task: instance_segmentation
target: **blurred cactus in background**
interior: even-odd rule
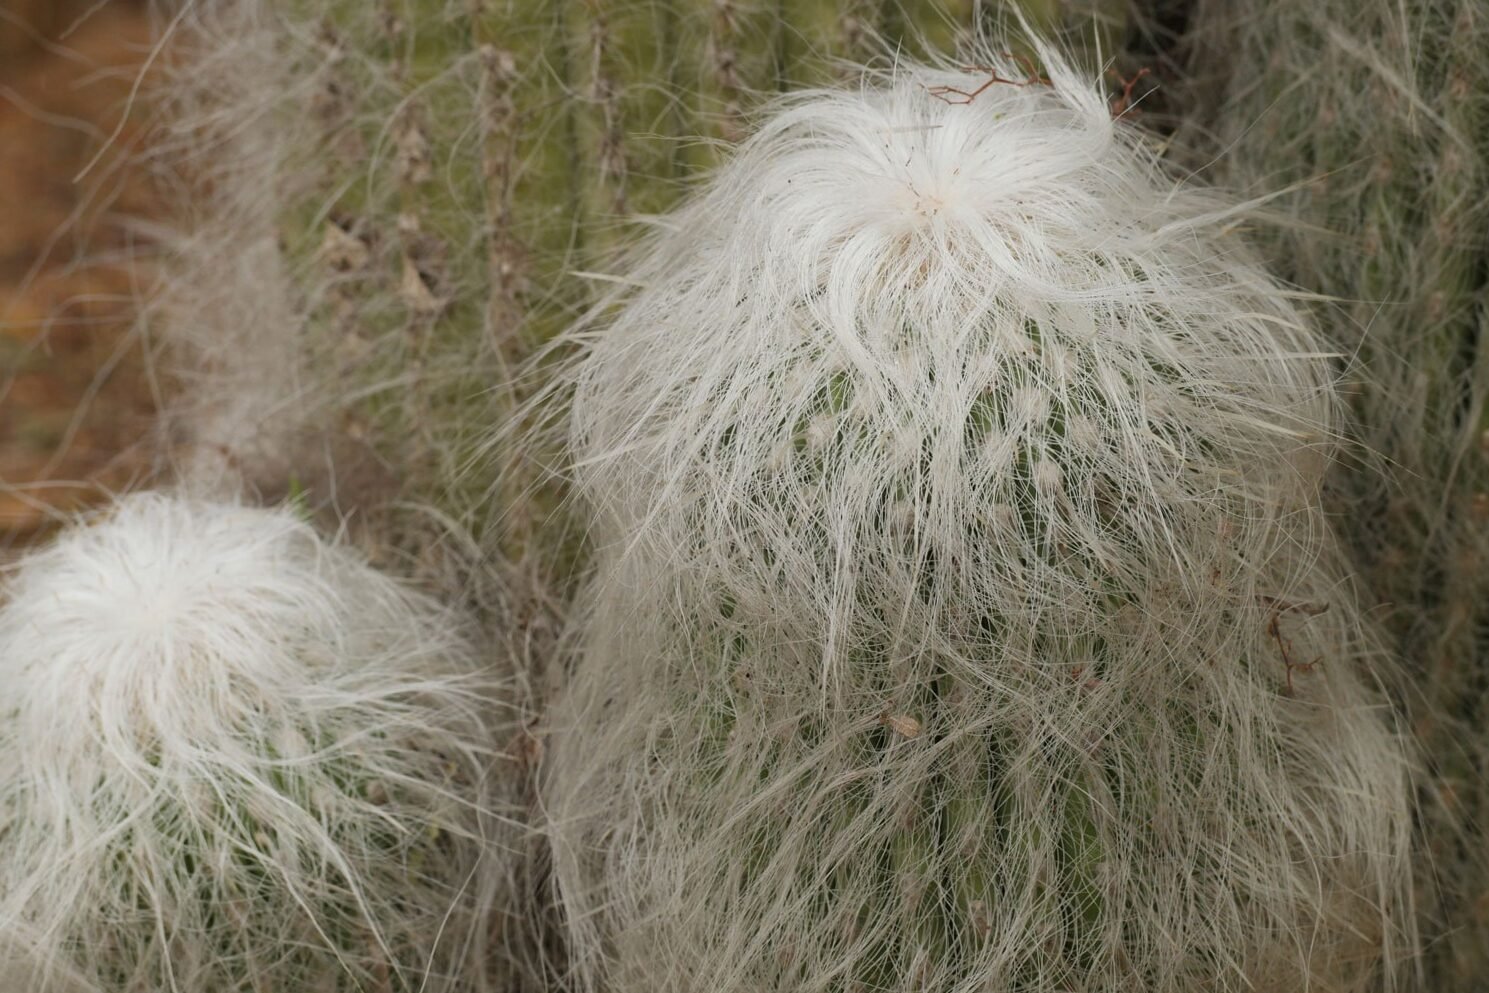
[[[1489,850],[1482,838],[1489,816],[1489,411],[1489,53],[1489,4],[1482,0],[1357,0],[1298,3],[1281,0],[1201,0],[1192,27],[1190,114],[1197,133],[1208,130],[1218,178],[1255,194],[1285,190],[1271,206],[1281,223],[1270,229],[1270,254],[1278,272],[1308,294],[1343,357],[1359,455],[1337,474],[1336,508],[1351,540],[1365,590],[1392,631],[1412,677],[1404,691],[1431,770],[1423,783],[1423,879],[1440,887],[1422,898],[1432,923],[1425,966],[1430,990],[1481,990],[1489,971]]]

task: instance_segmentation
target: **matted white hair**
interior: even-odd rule
[[[732,159],[631,257],[616,295],[574,330],[568,438],[579,492],[592,510],[597,560],[545,782],[557,877],[580,987],[614,993],[783,990],[1355,990],[1390,981],[1413,947],[1406,852],[1411,824],[1406,749],[1374,689],[1378,654],[1343,580],[1316,492],[1334,447],[1336,399],[1328,354],[1235,230],[1244,209],[1172,179],[1136,129],[1113,117],[1101,88],[1041,46],[1037,64],[987,49],[974,70],[910,65],[863,75],[859,87],[783,97]]]

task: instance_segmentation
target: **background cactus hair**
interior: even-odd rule
[[[1489,419],[1489,353],[1484,332],[1489,302],[1489,70],[1482,55],[1489,43],[1489,5],[1481,0],[1298,4],[1251,0],[1197,5],[1189,41],[1192,78],[1185,98],[1189,132],[1202,155],[1221,150],[1212,170],[1223,182],[1253,191],[1281,190],[1263,234],[1279,273],[1316,297],[1317,321],[1348,361],[1339,363],[1351,385],[1349,434],[1366,457],[1337,475],[1329,492],[1369,599],[1384,620],[1411,676],[1401,691],[1433,773],[1423,779],[1422,906],[1432,920],[1425,962],[1427,989],[1478,989],[1489,967],[1489,851],[1482,842],[1489,815],[1486,667],[1489,663]]]
[[[1325,349],[1231,229],[1242,209],[1174,181],[1092,81],[1044,45],[1028,60],[991,43],[963,68],[902,63],[843,87],[783,97],[734,156],[621,267],[622,287],[568,334],[567,429],[576,489],[590,510],[597,564],[574,628],[576,663],[558,711],[543,791],[578,987],[603,990],[918,989],[1156,990],[1389,987],[1414,947],[1409,907],[1407,751],[1376,691],[1377,669],[1389,670],[1349,593],[1317,492],[1334,451],[1337,399]]]
[[[495,989],[518,968],[496,941],[525,910],[515,902],[513,796],[499,759],[503,687],[475,659],[458,616],[376,571],[344,547],[322,540],[292,512],[207,503],[147,493],[130,497],[22,561],[7,584],[8,601],[0,612],[0,688],[6,720],[0,736],[0,929],[26,953],[14,960],[39,978],[28,988],[126,991],[312,989],[481,991]]]

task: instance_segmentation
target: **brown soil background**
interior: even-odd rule
[[[0,557],[46,533],[69,514],[127,486],[147,470],[154,393],[147,350],[136,320],[149,283],[150,219],[160,217],[150,178],[139,162],[148,114],[131,93],[150,52],[150,24],[138,0],[0,0]]]

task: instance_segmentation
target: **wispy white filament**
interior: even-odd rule
[[[1016,58],[986,50],[973,70],[903,66],[848,89],[787,96],[717,175],[631,258],[620,293],[575,330],[569,444],[600,556],[546,783],[557,870],[581,987],[614,991],[894,990],[1355,990],[1391,980],[1410,942],[1404,850],[1410,827],[1405,750],[1374,692],[1376,654],[1341,575],[1316,492],[1334,446],[1335,395],[1326,352],[1231,228],[1241,209],[1169,179],[1136,131],[1113,119],[1101,89],[1041,49],[1042,79]]]
[[[511,843],[497,809],[495,692],[448,611],[377,572],[348,549],[321,540],[296,514],[142,494],[77,527],[21,564],[8,583],[0,628],[0,931],[26,953],[15,960],[66,989],[135,993],[291,990],[474,991],[490,989],[491,930],[512,907],[502,847]]]

